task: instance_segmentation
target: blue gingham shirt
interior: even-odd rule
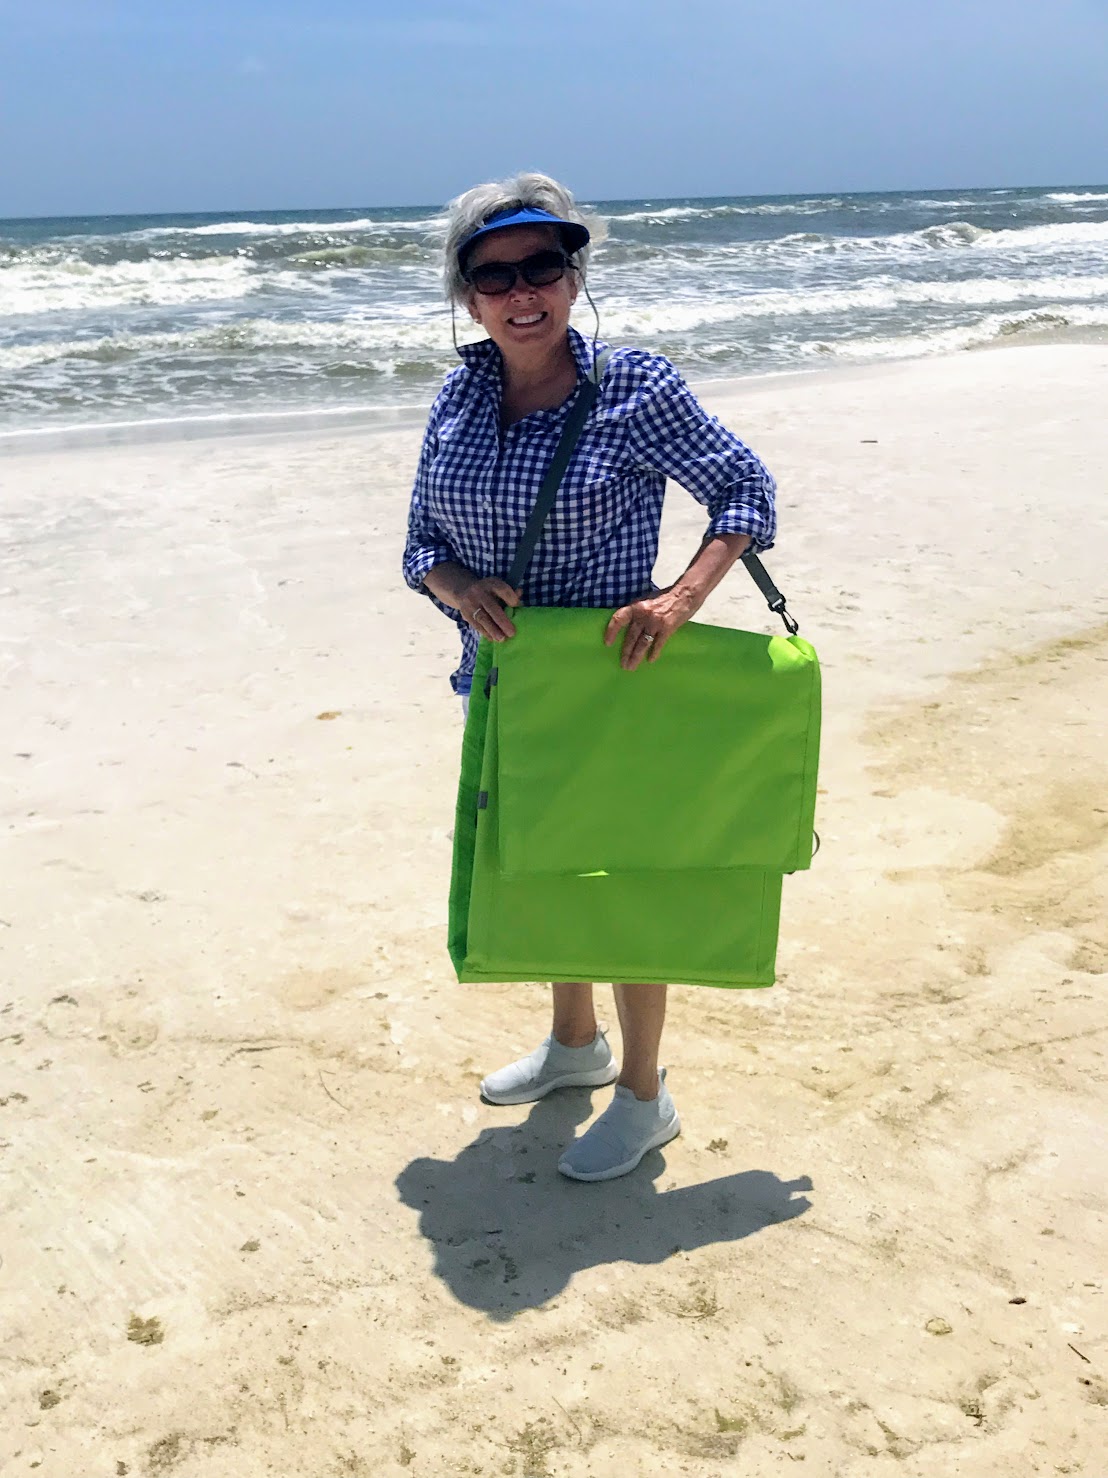
[[[523,604],[616,608],[656,591],[651,575],[657,555],[665,479],[672,476],[709,510],[707,537],[747,533],[756,553],[771,547],[775,533],[774,480],[760,460],[700,405],[668,358],[622,347],[611,353],[596,400],[561,482],[559,492],[522,583]],[[479,577],[506,576],[576,393],[555,410],[538,410],[505,428],[501,426],[502,360],[491,339],[460,348],[464,364],[450,373],[430,412],[412,497],[403,566],[406,584],[429,595],[422,582],[436,564],[454,560]],[[434,603],[460,627],[463,660],[450,680],[457,694],[469,693],[479,637],[459,613],[431,596]],[[592,344],[571,328],[569,336],[581,383],[592,370]]]

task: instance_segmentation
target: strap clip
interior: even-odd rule
[[[787,610],[784,595],[779,595],[777,599],[769,605],[769,609],[780,616],[789,635],[796,635],[799,631],[799,625]]]

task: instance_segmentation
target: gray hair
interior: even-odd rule
[[[458,245],[494,215],[512,208],[529,207],[541,209],[561,218],[584,225],[590,232],[591,242],[569,257],[583,279],[592,245],[598,244],[607,235],[606,226],[598,217],[581,209],[568,189],[547,175],[530,172],[501,181],[479,184],[448,203],[444,251],[444,285],[448,300],[461,304],[465,303],[469,290],[458,264]]]

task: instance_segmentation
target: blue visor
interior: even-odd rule
[[[465,257],[478,240],[491,232],[514,226],[539,225],[552,225],[557,227],[567,253],[576,253],[590,241],[590,233],[582,224],[565,220],[539,208],[529,207],[516,207],[501,211],[488,218],[481,226],[459,243],[457,251],[458,266],[464,266]]]

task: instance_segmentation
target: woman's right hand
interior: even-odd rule
[[[516,628],[504,607],[517,607],[521,601],[521,594],[496,576],[474,580],[460,595],[458,608],[466,621],[481,635],[498,642],[516,635]]]
[[[515,635],[516,629],[504,607],[518,607],[522,594],[497,577],[477,578],[462,566],[449,561],[434,567],[425,578],[424,583],[440,600],[458,610],[469,625],[481,635],[495,641],[503,641]]]

